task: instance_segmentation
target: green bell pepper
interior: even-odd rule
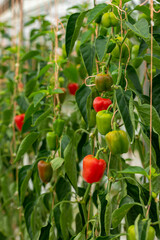
[[[136,240],[135,230],[135,226],[133,225],[132,225],[128,228],[128,232],[129,240]],[[154,240],[155,235],[155,231],[153,227],[151,226],[150,226],[148,231],[146,240]]]
[[[65,122],[63,119],[59,119],[55,120],[55,122],[53,124],[53,128],[55,132],[58,136],[59,138],[61,136],[64,128]]]
[[[112,154],[122,154],[128,152],[129,147],[129,143],[127,135],[125,131],[121,130],[115,130],[113,131],[112,131],[106,134],[105,139],[108,146]]]
[[[107,134],[110,130],[111,132],[111,120],[113,115],[111,115],[113,114],[105,110],[103,110],[98,112],[97,111],[96,118],[96,122],[98,131],[103,135]]]
[[[58,146],[59,146],[58,135],[54,132],[48,132],[46,136],[47,148],[50,150],[57,150]]]

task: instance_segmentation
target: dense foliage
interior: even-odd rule
[[[68,10],[68,14],[53,24],[43,15],[31,17],[29,21],[24,24],[24,32],[31,28],[29,39],[19,36],[19,41],[17,45],[10,34],[12,27],[6,23],[0,23],[0,30],[1,38],[6,44],[1,44],[0,65],[0,78],[5,80],[0,92],[0,239],[64,240],[107,239],[119,239],[123,235],[130,239],[144,240],[154,238],[155,234],[160,239],[160,209],[159,204],[160,182],[160,149],[159,145],[160,127],[160,13],[156,12],[160,9],[159,1],[154,1],[153,30],[153,39],[151,32],[150,5],[134,5],[132,1],[122,0],[122,7],[117,0],[113,0],[111,5],[104,3],[96,5],[92,8],[86,4],[74,7]],[[150,133],[152,133],[152,155],[150,159]],[[150,97],[153,97],[152,115],[150,115]],[[153,54],[151,63],[152,46],[150,41],[153,40]],[[152,131],[150,131],[150,117],[152,117]],[[151,76],[154,87],[150,88]],[[152,73],[150,68],[153,62]]]

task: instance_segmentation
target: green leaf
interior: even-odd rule
[[[51,227],[51,225],[49,222],[48,225],[44,227],[41,228],[41,233],[39,239],[40,240],[49,240],[50,231]],[[54,239],[53,237],[52,239]]]
[[[144,124],[146,124],[148,127],[150,124],[150,105],[148,104],[138,105],[136,102],[135,104],[136,108],[139,114],[140,118]],[[154,131],[159,135],[160,135],[160,119],[158,114],[155,108],[153,106],[152,109],[152,126]]]
[[[66,32],[66,37],[65,39],[66,51],[68,57],[71,52],[74,46],[76,40],[77,40],[79,33],[81,27],[85,16],[87,12],[83,12],[81,13],[75,13],[70,16],[68,20]]]
[[[34,114],[33,119],[33,126],[37,126],[39,124],[48,117],[51,111],[51,108],[48,109],[48,110],[44,112],[42,111],[40,111]]]
[[[28,183],[31,177],[33,170],[32,165],[26,165],[24,166],[19,170],[18,175],[18,186],[19,200],[22,205],[25,197],[25,195],[26,191],[28,187]]]
[[[85,66],[87,71],[90,77],[92,74],[92,73],[95,57],[95,47],[89,42],[87,42],[85,43],[80,46],[80,50]]]
[[[34,201],[33,198],[25,205],[24,215],[28,232],[30,237],[32,240],[39,239],[41,232],[42,227],[43,227],[47,226],[49,218],[49,214],[50,210],[46,207],[45,202],[45,196],[48,195],[51,199],[51,194],[49,193],[47,193],[42,195]]]
[[[32,78],[34,79],[29,80],[26,85],[25,90],[25,95],[28,96],[33,92],[36,86],[37,80],[36,78]]]
[[[39,137],[39,133],[33,132],[31,133],[29,133],[22,141],[18,149],[18,150],[15,161],[13,162],[15,163],[19,161],[20,159],[24,154],[24,153],[28,151],[28,150],[37,139]]]
[[[36,94],[35,95],[33,99],[33,102],[35,108],[46,95],[46,93],[44,92],[39,92]]]
[[[128,65],[127,70],[127,75],[128,77],[131,81],[134,86],[135,90],[141,94],[142,94],[142,88],[137,74],[135,69],[130,65]]]
[[[152,57],[153,65],[158,69],[160,69],[160,58],[158,58],[154,56]],[[151,55],[148,54],[144,56],[144,60],[148,63],[151,63]]]
[[[102,61],[106,54],[107,51],[108,53],[108,49],[110,53],[114,48],[116,45],[115,43],[111,42],[110,43],[110,38],[108,38],[104,36],[99,36],[96,40],[95,47],[96,45],[96,50],[99,61]]]
[[[37,105],[35,108],[33,103],[31,103],[27,110],[25,114],[25,118],[24,121],[26,121],[33,113],[37,111],[38,107]]]
[[[84,84],[77,90],[76,95],[76,101],[79,109],[82,115],[84,120],[86,123],[87,124],[88,124],[87,111],[87,99],[89,96],[91,92],[90,88],[88,87]]]
[[[101,4],[99,4],[94,7],[94,8],[89,11],[88,17],[87,24],[89,24],[93,21],[100,15],[104,12],[108,12],[106,11],[111,7],[104,3]]]
[[[147,20],[143,18],[144,19],[141,19],[138,21],[133,25],[131,23],[127,22],[126,23],[126,24],[135,34],[144,39],[146,39],[150,37],[149,30],[149,26]]]
[[[77,146],[81,138],[81,135],[76,133],[75,134],[72,139],[68,145],[65,149],[64,153],[65,167],[65,171],[72,185],[76,191],[76,192],[78,191],[77,184],[77,168],[76,164],[77,154]]]
[[[160,74],[159,74],[153,78],[153,104],[157,111],[160,117],[160,83],[159,78],[160,80]]]
[[[32,50],[28,52],[22,57],[21,61],[25,61],[32,58],[37,55],[40,54],[40,51],[36,50]]]
[[[112,220],[112,202],[111,198],[110,193],[109,193],[106,198],[108,202],[107,203],[106,209],[105,212],[105,232],[108,237],[110,235],[110,231]]]
[[[112,227],[115,228],[119,225],[122,220],[130,209],[131,208],[136,204],[132,198],[128,196],[124,197],[121,201],[121,204],[120,202],[121,207],[113,211],[112,218]]]
[[[120,86],[116,91],[116,96],[118,107],[119,110],[121,115],[127,132],[129,136],[131,141],[133,141],[134,137],[133,125],[131,119],[129,108],[129,102],[132,95],[131,96],[131,92],[130,90],[124,91]]]
[[[53,171],[54,171],[61,167],[64,162],[64,159],[59,157],[58,157],[54,159],[50,162],[53,169]]]
[[[25,96],[21,95],[19,96],[18,96],[16,100],[22,111],[22,112],[26,112],[27,108],[28,110],[29,104],[28,100]]]
[[[38,79],[48,71],[51,66],[53,66],[53,64],[48,64],[42,68],[39,73],[37,77],[36,78]]]
[[[135,221],[135,231],[136,239],[139,240],[146,240],[147,238],[149,228],[150,224],[150,219],[143,219],[142,221],[142,217],[139,215]]]
[[[121,171],[119,171],[119,173],[130,174],[140,174],[146,176],[148,179],[148,175],[146,171],[141,167],[137,166],[130,166],[125,169]]]

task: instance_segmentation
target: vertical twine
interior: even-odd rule
[[[151,176],[152,160],[152,96],[153,98],[152,93],[152,82],[153,74],[152,70],[153,64],[153,10],[154,12],[153,4],[153,0],[150,0],[150,10],[151,26],[151,68],[150,85],[150,162],[149,160],[150,166],[149,165],[150,169],[149,173],[150,177],[149,186],[149,191],[150,199],[149,197],[148,207],[147,211],[146,216],[148,216],[151,204],[152,190],[152,183]]]

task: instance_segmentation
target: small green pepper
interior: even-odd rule
[[[98,131],[103,135],[107,134],[110,130],[111,132],[111,125],[112,113],[109,112],[105,110],[101,110],[103,111],[99,111],[96,115],[96,122]]]
[[[112,131],[106,134],[105,138],[106,140],[106,142],[112,154],[122,154],[128,152],[129,147],[129,143],[127,135],[125,131],[121,130],[116,130]]]
[[[133,225],[131,225],[128,229],[129,240],[136,240],[135,230],[135,226]],[[151,226],[150,226],[148,231],[146,240],[154,240],[155,235],[155,231],[153,227]]]
[[[58,135],[54,132],[48,132],[46,136],[47,146],[48,149],[51,150],[57,150],[57,149],[59,145],[58,139]]]
[[[63,119],[59,119],[55,120],[55,122],[53,124],[53,128],[56,134],[60,137],[62,134],[64,128],[65,122]]]

